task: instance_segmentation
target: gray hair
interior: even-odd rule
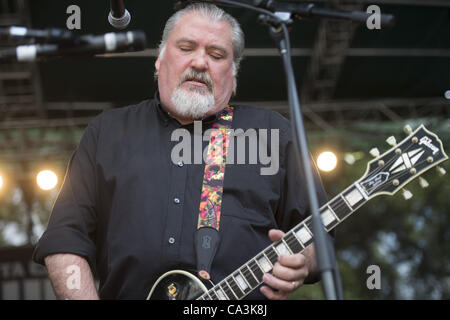
[[[174,13],[167,21],[163,33],[162,39],[159,48],[159,57],[163,56],[167,43],[168,39],[176,24],[184,15],[193,12],[197,12],[209,18],[213,21],[224,21],[228,22],[232,29],[233,62],[233,74],[236,78],[239,68],[241,59],[242,61],[245,44],[244,34],[239,24],[236,19],[226,12],[213,4],[199,3],[193,3]]]

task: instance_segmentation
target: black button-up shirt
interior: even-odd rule
[[[179,142],[170,140],[175,129],[185,128],[193,135],[194,124],[182,125],[169,115],[156,97],[132,106],[105,111],[94,119],[87,128],[76,151],[70,160],[64,182],[51,214],[47,229],[38,243],[33,257],[35,261],[42,264],[45,256],[56,253],[72,253],[85,257],[100,279],[99,296],[105,299],[145,299],[153,284],[160,275],[172,269],[194,270],[196,266],[194,236],[197,226],[200,199],[204,169],[204,164],[186,163],[180,160],[172,162],[172,150]],[[218,282],[242,265],[272,242],[268,238],[268,229],[275,228],[287,231],[309,215],[306,190],[295,161],[289,122],[278,113],[253,107],[235,106],[232,129],[267,129],[270,137],[270,129],[279,129],[279,169],[275,175],[260,175],[260,169],[269,165],[249,163],[248,142],[246,148],[245,164],[226,164],[220,225],[221,242],[212,265],[211,277],[214,282]],[[316,171],[319,202],[323,204],[327,200]],[[202,121],[203,130],[209,129],[219,115],[214,115]],[[263,299],[263,295],[257,289],[247,297]],[[203,148],[207,147],[209,141],[203,141]]]

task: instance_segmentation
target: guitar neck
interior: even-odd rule
[[[238,300],[242,299],[261,284],[264,273],[271,272],[279,256],[283,254],[293,254],[301,252],[313,243],[312,220],[309,216],[285,234],[283,238],[269,246],[254,257],[197,299],[202,300]],[[323,224],[327,232],[333,229],[365,203],[367,202],[369,198],[357,182],[353,184],[319,209]]]
[[[405,128],[409,135],[398,144],[394,143],[393,148],[369,162],[365,173],[362,178],[354,183],[326,204],[321,207],[319,211],[326,231],[330,231],[334,228],[369,200],[377,195],[385,194],[392,195],[409,182],[431,168],[448,159],[444,151],[442,143],[438,137],[422,125],[413,132],[410,127]],[[292,254],[301,252],[313,243],[312,218],[308,217],[284,235],[282,239],[269,246],[208,291],[201,295],[198,299],[205,300],[231,300],[242,299],[261,284],[264,273],[270,272],[281,254]],[[436,167],[441,175],[445,174],[444,168]]]

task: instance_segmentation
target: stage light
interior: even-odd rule
[[[0,176],[0,190],[3,186],[3,178],[4,177]]]
[[[337,159],[336,155],[332,152],[328,151],[324,152],[323,152],[318,156],[317,160],[317,164],[320,170],[322,171],[329,172],[336,168],[337,163]]]
[[[38,173],[36,180],[39,187],[44,190],[49,190],[53,189],[56,185],[58,180],[56,175],[53,171],[49,170],[43,170]]]
[[[447,90],[444,95],[447,100],[450,100],[450,90]]]

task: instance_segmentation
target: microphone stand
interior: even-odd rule
[[[282,58],[286,77],[292,129],[297,158],[301,164],[301,168],[304,173],[311,213],[312,225],[317,263],[325,298],[328,300],[343,300],[343,292],[334,251],[330,237],[326,231],[321,218],[314,179],[311,169],[312,168],[300,104],[295,77],[291,60],[291,51],[288,27],[292,22],[289,15],[283,14],[283,22],[277,21],[270,16],[264,15],[260,16],[259,21],[270,26],[270,35],[274,40],[278,47]]]
[[[311,212],[312,225],[318,270],[321,277],[324,294],[327,300],[343,300],[343,295],[342,288],[335,256],[331,240],[324,227],[319,211],[319,207],[313,175],[311,169],[312,168],[301,109],[291,59],[289,38],[286,36],[288,32],[286,24],[284,23],[278,27],[270,26],[270,34],[277,44],[281,54],[286,77],[291,118],[291,122],[297,158],[300,162],[305,176],[305,180],[307,188]]]
[[[210,1],[192,1],[196,2],[205,2],[234,7],[245,8],[260,13],[259,22],[269,25],[271,36],[275,41],[280,51],[286,76],[288,96],[295,149],[297,158],[301,164],[301,168],[304,172],[310,206],[316,256],[318,268],[320,275],[325,298],[329,300],[344,300],[341,281],[338,271],[334,249],[331,240],[324,227],[320,214],[314,179],[312,174],[310,157],[296,83],[291,60],[291,51],[288,27],[293,22],[292,18],[316,17],[340,19],[345,19],[358,22],[366,22],[370,14],[359,11],[348,12],[315,7],[314,4],[282,3],[269,0],[234,1],[228,0]],[[382,14],[380,19],[383,26],[393,26],[394,16]]]

